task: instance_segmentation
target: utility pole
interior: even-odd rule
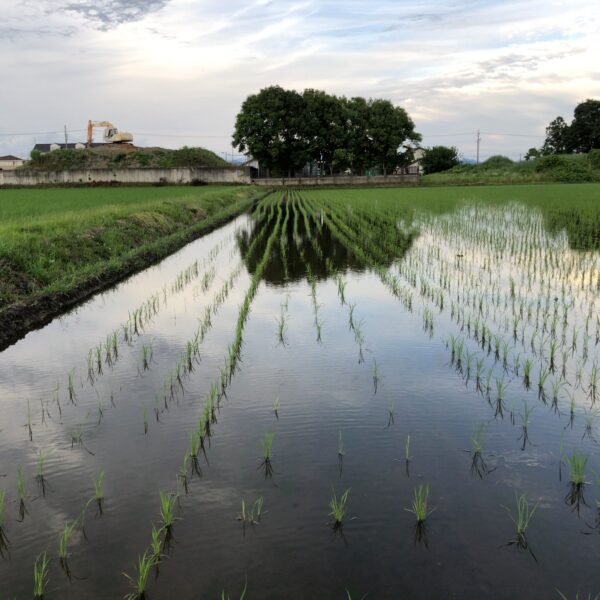
[[[479,164],[480,150],[480,142],[481,140],[480,131],[478,128],[477,133],[477,161],[476,159],[477,164]]]
[[[64,127],[65,145],[65,149],[69,148],[68,147],[68,138],[67,127],[65,123]]]

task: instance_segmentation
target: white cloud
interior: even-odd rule
[[[273,83],[295,88],[316,87],[340,94],[387,97],[407,108],[425,136],[425,143],[455,143],[466,155],[473,155],[474,137],[434,137],[444,133],[484,131],[543,135],[545,125],[559,113],[568,119],[576,102],[598,94],[599,19],[594,2],[491,1],[463,0],[455,3],[378,0],[373,2],[328,0],[324,1],[236,0],[225,4],[211,0],[96,0],[28,0],[7,6],[0,30],[0,48],[3,58],[3,84],[0,88],[0,132],[54,131],[66,123],[74,130],[82,130],[88,118],[110,119],[123,129],[145,134],[206,134],[216,137],[191,138],[136,135],[138,143],[170,145],[196,144],[227,151],[236,113],[245,96]],[[542,140],[537,138],[484,137],[483,152],[517,155]],[[0,137],[0,153],[27,154],[36,136]]]

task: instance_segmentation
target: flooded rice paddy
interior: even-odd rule
[[[253,211],[29,335],[0,354],[0,598],[94,599],[103,598],[222,598],[298,599],[303,598],[548,598],[600,592],[600,491],[598,445],[600,438],[600,255],[593,227],[588,246],[574,245],[567,228],[549,224],[541,209],[518,203],[463,203],[443,212],[418,208],[406,214],[375,202],[345,202],[342,191],[271,194]]]

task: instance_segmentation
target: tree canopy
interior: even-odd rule
[[[589,99],[575,106],[574,113],[574,118],[569,126],[561,115],[552,120],[546,129],[546,138],[542,148],[542,154],[557,154],[578,152],[586,153],[594,149],[600,148],[600,100]]]
[[[460,160],[457,148],[439,145],[426,149],[424,156],[421,161],[425,174],[427,174],[445,171],[459,164]]]
[[[407,152],[411,144],[420,141],[421,137],[415,130],[414,123],[405,110],[387,100],[338,97],[317,89],[306,89],[302,94],[272,85],[245,99],[237,116],[232,142],[239,151],[250,154],[273,175],[291,175],[309,163],[317,165],[324,171],[331,173],[348,169],[359,172],[375,168],[386,174],[404,162],[411,152]]]

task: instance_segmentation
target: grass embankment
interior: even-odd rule
[[[248,208],[257,196],[265,192],[248,186],[232,187],[207,186],[203,187],[56,189],[20,189],[0,191],[0,347],[28,327],[41,323],[98,290],[154,262]]]
[[[523,185],[472,186],[380,188],[359,188],[303,191],[304,195],[343,201],[348,206],[362,209],[367,205],[409,222],[420,210],[442,214],[470,204],[485,203],[499,205],[508,202],[515,202],[539,209],[543,214],[545,226],[552,232],[566,230],[571,248],[582,250],[600,250],[600,183],[568,185],[555,184]]]
[[[56,171],[74,169],[103,168],[161,168],[184,167],[227,167],[231,165],[211,151],[203,148],[194,148],[186,147],[174,150],[159,148],[139,148],[129,144],[108,144],[87,149],[71,150],[57,150],[43,154],[36,152],[32,153],[31,159],[20,169],[35,169]]]
[[[561,155],[541,157],[530,161],[514,162],[504,156],[495,156],[478,165],[469,164],[459,165],[447,171],[423,176],[420,183],[425,186],[444,185],[474,185],[489,184],[566,183],[600,182],[600,170],[597,163],[590,160],[586,154],[577,155]]]

